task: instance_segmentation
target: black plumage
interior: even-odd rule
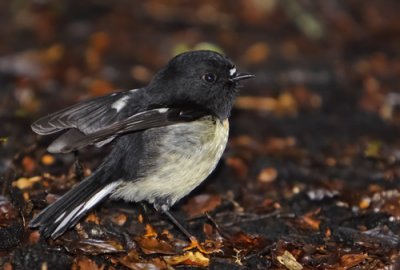
[[[209,51],[194,51],[181,54],[172,59],[164,68],[157,73],[147,87],[117,93],[83,102],[67,108],[38,120],[32,126],[33,131],[41,135],[66,131],[49,146],[48,151],[55,153],[64,153],[77,150],[93,144],[99,147],[112,142],[112,150],[93,174],[85,179],[40,213],[29,223],[32,228],[38,227],[42,236],[56,238],[72,227],[91,209],[106,197],[121,198],[127,201],[146,201],[153,204],[157,210],[164,212],[182,229],[169,212],[171,206],[201,183],[213,170],[221,156],[226,144],[229,126],[227,120],[237,93],[237,87],[240,80],[252,77],[252,75],[237,73],[234,65],[230,60],[218,53]],[[186,235],[190,236],[184,229]]]

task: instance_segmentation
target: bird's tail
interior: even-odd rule
[[[55,202],[44,209],[29,223],[29,227],[34,228],[38,227],[41,234],[45,238],[50,237],[54,240],[70,228],[76,225],[81,218],[92,208],[101,201],[115,189],[120,183],[119,181],[109,182],[110,175],[109,171],[97,170],[90,176],[75,186]]]

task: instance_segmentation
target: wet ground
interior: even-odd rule
[[[186,3],[157,1],[121,1],[82,2],[22,1],[0,3],[0,124],[0,265],[5,269],[195,269],[400,269],[400,106],[400,20],[398,16],[400,5],[397,1],[322,1],[317,3],[306,1],[192,1]],[[184,251],[188,240],[163,217],[149,207],[107,200],[74,228],[55,241],[40,239],[38,232],[27,228],[28,220],[78,182],[74,169],[75,155],[49,155],[45,149],[54,137],[38,137],[29,128],[35,119],[86,98],[103,95],[119,89],[131,89],[145,85],[154,73],[179,51],[202,48],[224,51],[242,70],[256,73],[256,79],[245,83],[232,114],[230,140],[223,158],[214,173],[196,190],[174,207],[173,211],[200,240],[205,247],[218,252],[206,254],[194,250]],[[90,147],[79,154],[86,176],[96,167],[108,150]]]

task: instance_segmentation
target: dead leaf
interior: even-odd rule
[[[89,258],[85,257],[83,258],[79,258],[74,261],[72,266],[71,269],[74,270],[103,270],[105,269],[105,265],[99,265],[94,261]]]
[[[122,226],[126,223],[127,219],[127,216],[125,214],[122,213],[118,214],[119,215],[113,217],[113,221],[120,226]]]
[[[43,177],[37,176],[33,176],[35,177],[28,178],[22,177],[12,183],[12,186],[22,190],[25,189],[31,188],[35,183],[39,182],[42,178]]]
[[[95,223],[96,224],[100,224],[100,220],[98,216],[96,214],[92,213],[91,213],[86,217],[86,221]]]
[[[209,263],[209,258],[205,257],[201,252],[194,252],[190,251],[183,254],[184,255],[170,256],[164,256],[164,259],[167,263],[168,264],[173,266],[178,265],[186,265],[202,267],[208,267]]]
[[[278,176],[278,172],[275,168],[271,167],[269,167],[263,169],[258,176],[258,180],[263,183],[270,183],[274,181],[275,181]]]
[[[42,156],[41,160],[42,164],[47,165],[45,166],[49,166],[53,164],[54,164],[55,160],[54,156],[53,156],[49,154],[46,154]]]
[[[264,238],[260,236],[256,236],[248,234],[242,231],[236,233],[229,238],[224,241],[224,246],[228,246],[234,248],[243,250],[243,253],[247,253],[249,251],[257,251],[265,247],[266,242]]]
[[[176,254],[177,250],[169,243],[164,240],[153,237],[149,238],[150,237],[136,237],[135,240],[136,241],[143,252],[144,253],[148,255],[151,254],[168,254],[166,255]]]
[[[342,256],[341,256],[340,260],[341,262],[341,266],[345,267],[343,268],[345,269],[349,269],[360,264],[361,263],[366,259],[368,258],[368,255],[363,253],[359,254],[346,254]]]
[[[22,160],[22,164],[24,168],[25,171],[30,172],[34,171],[36,169],[37,165],[35,161],[31,157],[27,156],[25,156]]]
[[[277,256],[277,260],[288,269],[291,270],[299,270],[303,269],[303,267],[296,259],[291,253],[286,250],[285,250],[282,256]]]
[[[121,243],[111,239],[109,240],[91,239],[69,240],[64,237],[60,240],[67,251],[76,254],[98,255],[101,254],[112,254],[117,253],[124,252],[124,249]]]
[[[230,157],[226,159],[226,164],[235,170],[235,171],[240,178],[243,178],[247,176],[248,172],[248,167],[242,159],[237,157]]]
[[[8,226],[18,218],[18,213],[16,209],[13,205],[6,197],[0,196],[0,226]]]
[[[205,212],[209,212],[213,210],[218,206],[221,204],[221,197],[217,195],[213,195],[204,194],[193,197],[189,200],[187,204],[183,207],[184,210],[189,216],[191,218],[204,214]]]
[[[168,268],[166,262],[162,260],[159,258],[155,258],[147,260],[145,260],[139,256],[139,254],[135,251],[131,251],[125,256],[114,259],[112,258],[111,260],[120,264],[130,269],[135,270],[141,270],[148,269],[157,270],[166,269]]]

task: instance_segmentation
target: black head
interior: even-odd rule
[[[227,58],[218,53],[211,51],[191,51],[179,55],[175,57],[159,72],[154,77],[149,86],[150,90],[157,103],[168,106],[197,106],[209,111],[220,119],[224,119],[229,116],[235,98],[237,94],[237,87],[240,80],[252,77],[254,75],[246,74],[239,74],[236,70],[235,65]]]

